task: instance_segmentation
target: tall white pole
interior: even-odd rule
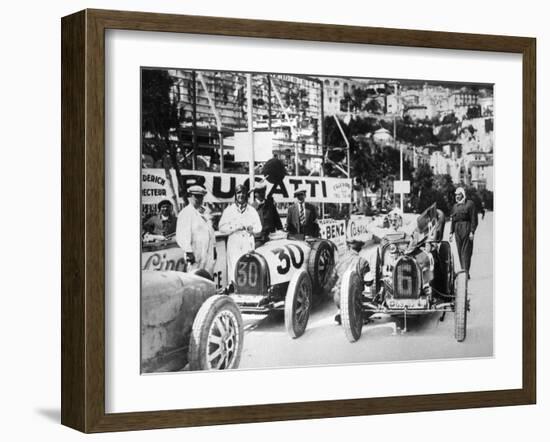
[[[248,109],[248,130],[250,137],[250,146],[251,144],[249,159],[249,183],[251,190],[254,186],[255,164],[255,153],[253,129],[253,116],[252,81],[252,74],[246,74],[247,81]],[[253,201],[253,193],[251,193],[250,196],[251,201]]]
[[[403,143],[400,143],[400,178],[401,184],[400,203],[400,207],[402,214],[404,210],[404,203],[403,182]],[[396,132],[395,127],[395,118],[394,121],[394,137]]]
[[[400,209],[403,214],[404,211],[404,204],[403,181],[403,143],[400,143],[400,179],[401,183],[400,202]],[[395,108],[394,121],[394,143],[397,143],[396,130],[396,124],[397,116],[399,109],[399,83],[396,82],[395,87],[396,104]]]

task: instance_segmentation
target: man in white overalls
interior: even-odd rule
[[[185,253],[188,271],[202,269],[206,270],[212,277],[216,258],[215,253],[215,234],[209,219],[207,218],[203,204],[204,196],[207,192],[202,186],[194,185],[187,190],[189,197],[189,203],[178,215],[176,231],[176,241]]]
[[[258,213],[252,206],[247,203],[248,195],[248,189],[242,185],[237,185],[235,193],[235,203],[227,207],[224,211],[219,222],[219,232],[229,234],[227,241],[227,257],[228,281],[234,281],[235,277],[235,267],[239,258],[246,253],[254,249],[255,242],[254,235],[262,231],[262,225]]]

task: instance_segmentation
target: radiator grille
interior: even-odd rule
[[[396,264],[394,268],[393,281],[393,294],[394,298],[417,298],[420,293],[421,278],[419,269],[414,259],[410,257],[401,257]]]

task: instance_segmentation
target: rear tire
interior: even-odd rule
[[[326,240],[315,240],[312,244],[308,260],[307,267],[308,272],[311,277],[312,286],[314,294],[321,294],[325,293],[325,286],[326,286],[335,263],[334,254],[334,250],[331,244]]]
[[[459,342],[463,342],[466,338],[467,314],[467,284],[468,280],[466,271],[462,271],[456,275],[455,280],[455,339]]]
[[[362,282],[357,273],[354,269],[350,268],[344,272],[340,288],[341,304],[341,316],[342,326],[349,342],[354,342],[358,341],[361,335],[363,323],[362,292]]]
[[[310,313],[312,301],[312,287],[311,280],[306,270],[302,269],[293,275],[288,287],[285,298],[284,319],[286,329],[289,335],[294,339],[303,335],[306,329]]]

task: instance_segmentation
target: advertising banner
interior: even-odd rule
[[[294,191],[302,186],[306,189],[306,201],[321,203],[351,203],[352,188],[350,179],[331,178],[310,176],[286,176],[281,184],[273,185],[267,182],[267,193],[273,197],[276,202],[294,202]],[[207,189],[208,193],[205,197],[205,202],[233,202],[235,187],[239,184],[248,184],[249,178],[246,174],[217,173],[200,171],[181,170],[181,174],[187,187],[196,184],[201,185]],[[260,174],[255,177],[257,182],[264,180]],[[177,182],[173,171],[173,182]]]
[[[178,271],[185,272],[187,268],[184,251],[178,245],[174,239],[168,242],[144,244],[142,247],[142,270],[167,271]],[[216,249],[217,257],[214,268],[213,279],[218,289],[225,287],[228,283],[226,250],[226,235],[217,235],[216,240]]]
[[[319,224],[320,228],[320,234],[322,238],[327,239],[331,241],[337,246],[338,252],[338,256],[341,257],[345,253],[346,249],[346,220],[320,220]]]
[[[348,222],[347,229],[347,239],[354,239],[366,242],[372,238],[372,234],[368,232],[368,226],[372,221],[372,217],[361,216],[351,217]]]
[[[166,176],[165,169],[159,168],[153,169],[142,169],[141,190],[141,197],[142,211],[144,215],[151,213],[155,213],[157,210],[157,205],[160,201],[168,199],[174,204],[175,200],[172,186]],[[173,179],[174,186],[177,186],[177,181],[174,174]]]

